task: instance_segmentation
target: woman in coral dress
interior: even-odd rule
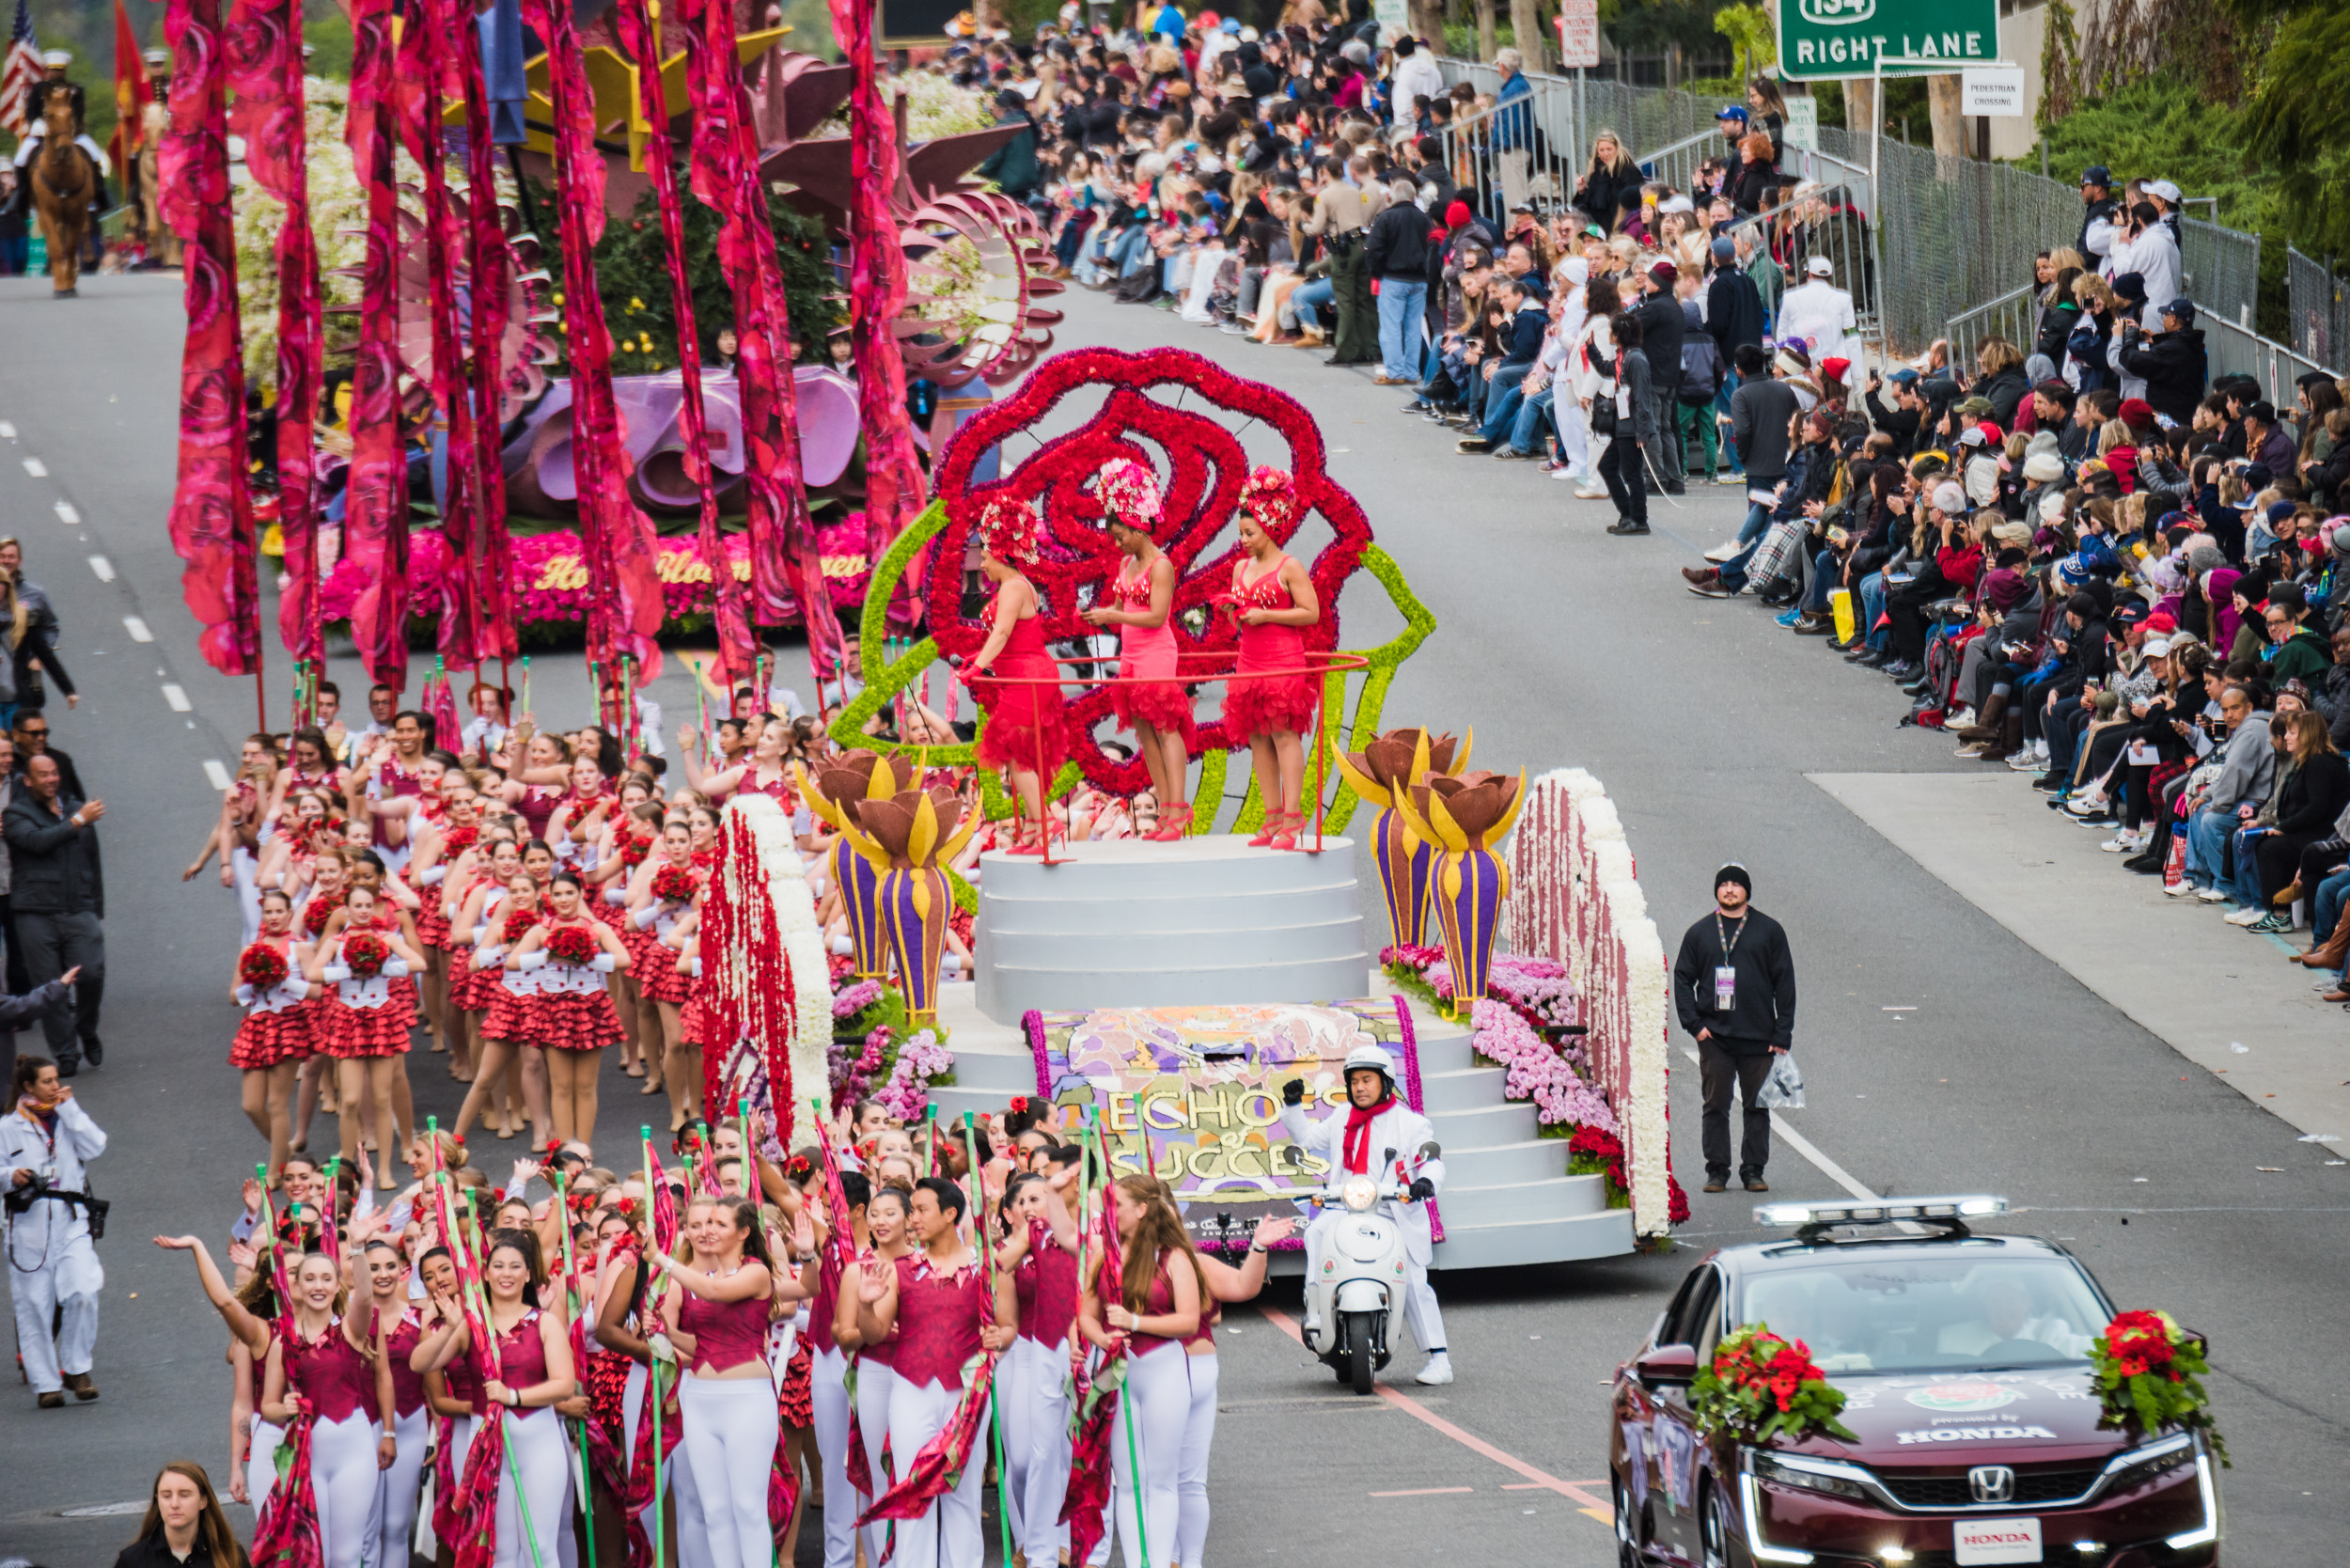
[[[1084,612],[1089,624],[1120,629],[1119,681],[1111,686],[1111,705],[1124,726],[1135,731],[1158,806],[1157,826],[1147,838],[1167,842],[1184,837],[1193,813],[1186,800],[1188,756],[1197,733],[1192,703],[1178,676],[1179,651],[1170,616],[1178,573],[1152,536],[1160,520],[1161,499],[1155,481],[1140,464],[1123,459],[1105,466],[1095,484],[1109,534],[1124,557],[1111,586],[1110,604]]]
[[[1321,619],[1316,590],[1304,567],[1280,548],[1298,526],[1298,502],[1291,477],[1269,467],[1258,467],[1244,485],[1238,512],[1243,558],[1235,564],[1230,598],[1239,629],[1237,664],[1228,684],[1223,713],[1229,735],[1248,741],[1258,790],[1265,809],[1264,826],[1250,843],[1292,850],[1302,824],[1303,734],[1313,729],[1322,682],[1308,666],[1304,632]]]
[[[981,571],[997,587],[981,618],[988,638],[964,673],[986,717],[974,752],[979,764],[1005,770],[1019,799],[1023,821],[1020,840],[1010,854],[1045,854],[1044,793],[1069,753],[1067,717],[1058,684],[1050,682],[1059,670],[1044,643],[1041,598],[1021,569],[1038,559],[1038,517],[1024,502],[1001,500],[989,504],[979,525],[985,546]]]

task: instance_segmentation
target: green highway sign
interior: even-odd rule
[[[1779,0],[1778,14],[1779,71],[1789,79],[1812,80],[1871,76],[1882,55],[1885,76],[1937,74],[1999,59],[1998,0]]]

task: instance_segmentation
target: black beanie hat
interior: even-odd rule
[[[1750,874],[1745,867],[1736,863],[1730,863],[1719,870],[1712,885],[1716,888],[1726,882],[1736,883],[1751,896],[1752,888]]]

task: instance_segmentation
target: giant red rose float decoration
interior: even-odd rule
[[[1230,618],[1210,612],[1228,594],[1241,552],[1234,525],[1237,499],[1253,463],[1235,433],[1252,422],[1266,426],[1288,445],[1273,463],[1293,475],[1300,510],[1293,536],[1315,540],[1318,521],[1328,534],[1307,564],[1323,609],[1323,619],[1305,632],[1308,650],[1327,653],[1338,647],[1338,605],[1343,585],[1363,563],[1372,532],[1358,502],[1327,476],[1323,434],[1304,404],[1273,387],[1235,375],[1198,354],[1170,348],[1137,353],[1087,348],[1056,354],[1040,365],[1013,396],[980,412],[959,428],[939,466],[936,492],[947,511],[946,526],[928,550],[932,636],[946,654],[968,659],[986,640],[980,622],[959,615],[965,542],[987,506],[1001,499],[1025,500],[1042,518],[1041,558],[1026,572],[1041,595],[1048,642],[1076,641],[1100,635],[1080,619],[1082,610],[1106,602],[1120,561],[1089,485],[1105,463],[1121,459],[1139,463],[1158,478],[1165,503],[1153,537],[1179,572],[1171,617],[1184,675],[1211,682],[1232,666],[1238,632]],[[1089,779],[1129,794],[1149,785],[1141,760],[1115,762],[1090,733],[1110,713],[1110,688],[1072,680],[1074,756]],[[1065,398],[1107,389],[1100,408],[1079,427],[1044,442],[992,483],[974,486],[971,476],[981,454],[1038,427]],[[1197,754],[1243,745],[1217,722],[1200,726]]]

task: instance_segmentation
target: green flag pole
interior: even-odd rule
[[[995,1280],[993,1247],[984,1220],[984,1191],[976,1144],[974,1114],[966,1109],[962,1116],[976,1235],[984,1263],[985,1276],[992,1309]],[[1005,1451],[1000,1398],[990,1399],[990,1426],[998,1479],[998,1511],[1003,1561],[1008,1565],[1013,1558],[1007,1497],[1010,1482]]]
[[[1120,1413],[1129,1458],[1130,1491],[1133,1497],[1140,1559],[1145,1565],[1152,1562],[1143,1498],[1143,1487],[1130,1388],[1121,1388],[1120,1397]],[[1105,1206],[1113,1201],[1109,1195],[1108,1166],[1105,1140],[1089,1112],[1086,1128],[1102,1161]]]
[[[588,1568],[596,1568],[596,1558],[591,1485],[588,1464],[588,1436],[586,1420],[573,1420],[572,1425],[576,1440],[574,1455],[588,1551]],[[575,1262],[565,1177],[558,1168],[554,1182],[561,1227],[560,1231],[568,1308],[575,1320],[583,1309],[576,1286]],[[574,1379],[585,1383],[585,1368],[574,1368]]]

